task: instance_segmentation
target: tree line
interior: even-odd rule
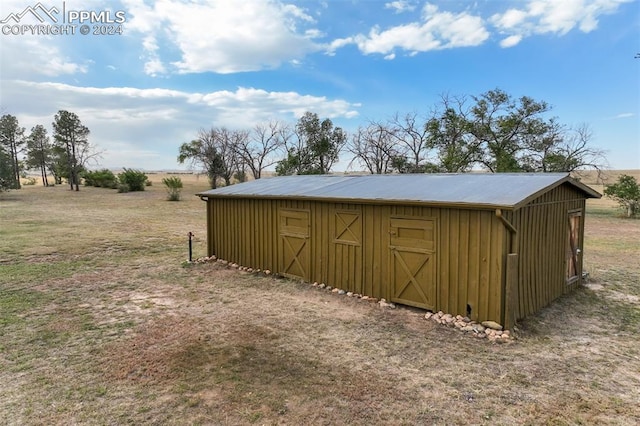
[[[27,136],[25,128],[20,126],[18,120],[14,115],[6,114],[0,117],[0,191],[8,189],[21,189],[20,178],[26,170],[36,170],[40,173],[43,185],[62,184],[62,179],[66,179],[71,189],[78,191],[82,173],[86,168],[87,162],[97,155],[88,141],[89,129],[83,125],[76,114],[65,110],[61,110],[55,114],[53,124],[53,142],[48,135],[46,128],[40,124],[33,127]]]
[[[371,120],[360,126],[350,135],[327,118],[322,120],[314,112],[306,112],[294,125],[278,121],[255,125],[252,129],[234,130],[223,127],[214,127],[208,130],[201,129],[195,139],[180,146],[178,160],[201,168],[208,174],[213,189],[220,181],[229,186],[233,179],[244,182],[250,172],[254,179],[259,179],[266,168],[275,167],[276,174],[281,175],[329,173],[343,153],[349,156],[349,167],[364,170],[373,174],[400,173],[460,173],[479,168],[491,172],[569,172],[582,168],[601,168],[606,162],[603,151],[590,145],[592,135],[587,125],[572,127],[562,124],[554,117],[548,118],[551,107],[548,103],[525,96],[516,98],[499,89],[494,89],[477,96],[458,96],[442,95],[440,100],[429,113],[422,115],[416,112],[395,115],[385,120]]]
[[[316,113],[307,112],[294,124],[276,120],[258,124],[249,129],[231,129],[220,127],[200,130],[194,140],[179,145],[178,163],[187,163],[206,172],[214,189],[221,182],[227,185],[250,178],[260,179],[265,169],[274,169],[277,175],[329,174],[342,155],[348,155],[348,167],[374,174],[397,173],[457,173],[479,168],[490,172],[569,172],[582,168],[601,168],[605,162],[604,152],[590,145],[592,136],[587,126],[569,127],[548,116],[551,109],[550,104],[524,96],[517,99],[498,88],[475,96],[442,96],[426,115],[415,112],[394,115],[384,120],[371,120],[361,125],[350,135],[327,118],[321,119]],[[97,155],[88,141],[89,130],[74,113],[62,109],[54,116],[52,141],[43,125],[34,126],[28,136],[14,115],[5,114],[0,119],[0,188],[20,188],[20,176],[26,170],[39,170],[44,186],[49,185],[49,175],[59,185],[66,178],[71,188],[77,190],[88,161]]]
[[[250,130],[231,130],[224,127],[215,127],[208,130],[200,129],[197,138],[179,147],[178,163],[189,162],[191,166],[202,168],[208,175],[212,188],[216,187],[219,180],[230,186],[232,180],[245,181],[251,173],[252,179],[260,179],[265,169],[275,166],[276,173],[280,175],[303,174],[324,174],[329,173],[347,139],[347,134],[339,127],[335,127],[330,119],[320,120],[316,113],[306,112],[298,121],[295,126],[276,120],[256,125]]]

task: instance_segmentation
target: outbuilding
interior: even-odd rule
[[[270,270],[281,275],[311,282],[317,281],[343,290],[429,310],[463,315],[477,321],[491,320],[510,328],[515,320],[532,314],[580,284],[583,278],[583,241],[586,198],[599,198],[600,194],[564,173],[467,174],[338,175],[293,176],[266,178],[198,193],[207,203],[208,254],[255,269]]]

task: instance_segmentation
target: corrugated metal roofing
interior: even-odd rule
[[[467,173],[463,174],[408,174],[386,175],[318,175],[290,176],[266,178],[216,189],[196,194],[202,197],[212,198],[221,197],[254,198],[281,198],[344,201],[381,202],[386,203],[397,202],[446,205],[475,205],[489,207],[515,208],[529,201],[534,197],[563,183],[567,182],[585,193],[587,198],[599,198],[600,194],[583,184],[574,180],[566,173]]]

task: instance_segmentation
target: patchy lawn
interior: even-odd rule
[[[62,186],[51,188],[31,187],[0,195],[0,418],[7,424],[508,424],[640,424],[640,264],[640,220],[619,219],[604,199],[590,202],[586,222],[585,266],[592,278],[590,284],[520,324],[514,342],[501,345],[470,337],[423,319],[424,312],[408,308],[388,309],[368,302],[326,292],[302,283],[240,272],[214,263],[182,267],[187,254],[187,231],[195,232],[194,256],[205,256],[205,204],[191,194],[206,188],[206,179],[185,175],[184,202],[167,202],[160,175],[149,175],[154,184],[143,193],[118,194],[108,189],[84,188],[77,194]]]

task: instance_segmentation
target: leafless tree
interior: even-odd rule
[[[217,142],[216,144],[220,158],[223,164],[221,176],[224,180],[226,186],[231,185],[231,181],[235,174],[243,172],[243,162],[241,157],[238,153],[238,147],[246,144],[249,137],[249,132],[245,130],[230,130],[224,127],[211,129],[211,135]]]
[[[401,117],[397,112],[389,121],[389,135],[397,144],[397,150],[402,153],[406,160],[405,169],[399,171],[404,171],[417,173],[426,171],[429,152],[431,148],[429,144],[429,133],[426,124],[426,120],[420,118],[416,112],[411,112]]]
[[[371,121],[366,127],[359,127],[357,131],[352,137],[346,148],[353,156],[350,166],[355,162],[363,166],[372,174],[385,174],[390,173],[394,170],[393,162],[400,154],[394,146],[395,142],[392,134],[393,130],[388,128],[384,123]]]
[[[564,166],[562,171],[572,172],[578,169],[587,168],[595,169],[600,172],[607,164],[604,150],[589,145],[593,137],[592,129],[586,124],[581,124],[576,127],[567,129],[562,140],[558,145],[556,151],[559,158],[563,160]]]
[[[284,148],[291,136],[291,132],[290,127],[286,124],[277,120],[273,120],[266,123],[258,124],[253,128],[248,137],[239,141],[240,143],[236,146],[237,152],[244,165],[250,169],[254,179],[260,179],[262,175],[263,170],[277,163],[280,158],[277,154]]]
[[[242,167],[242,161],[238,153],[237,147],[244,143],[248,137],[248,132],[231,130],[223,127],[215,128],[209,130],[201,129],[198,133],[198,137],[190,142],[182,144],[179,149],[178,162],[182,164],[186,161],[190,162],[192,167],[197,165],[202,167],[206,172],[210,180],[211,188],[216,188],[218,178],[223,178],[226,185],[230,185],[234,175],[243,170]]]

